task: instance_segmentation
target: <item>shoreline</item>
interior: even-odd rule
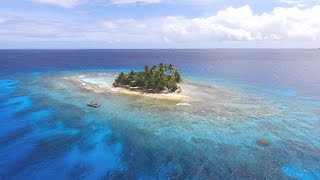
[[[159,100],[167,103],[171,105],[174,104],[178,107],[181,106],[186,107],[190,106],[192,108],[188,108],[191,112],[201,116],[206,116],[212,114],[217,117],[222,114],[226,116],[234,117],[233,122],[235,119],[239,120],[244,120],[252,117],[252,115],[258,117],[266,117],[278,115],[283,111],[271,103],[260,98],[239,90],[217,85],[209,85],[187,79],[185,79],[183,83],[179,84],[183,91],[179,94],[175,93],[149,93],[129,90],[124,88],[113,86],[115,74],[106,73],[101,75],[95,73],[93,74],[77,74],[70,76],[59,77],[67,82],[71,84],[80,90],[84,90],[105,95],[105,96],[114,95],[124,96],[142,99],[155,102]]]
[[[131,90],[121,87],[114,87],[110,89],[112,92],[129,95],[141,96],[155,98],[159,99],[176,100],[190,100],[192,99],[188,96],[182,94],[172,93],[150,93],[142,91],[135,91]]]
[[[88,76],[84,75],[80,75],[78,76],[74,76],[62,78],[69,81],[70,81],[83,88],[94,92],[97,93],[111,93],[127,95],[132,96],[136,96],[147,97],[151,98],[168,100],[183,101],[190,101],[193,99],[185,94],[185,89],[183,84],[179,84],[179,87],[184,90],[180,93],[174,92],[170,93],[170,92],[166,93],[162,92],[157,93],[153,92],[147,92],[143,90],[131,90],[127,88],[123,87],[115,87],[111,81],[99,82],[95,82],[96,79],[92,78],[85,78]]]

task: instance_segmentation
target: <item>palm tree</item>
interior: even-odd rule
[[[118,83],[124,83],[125,81],[125,75],[122,71],[116,79],[115,82]]]
[[[180,74],[178,70],[176,68],[174,71],[174,78],[176,83],[178,83],[182,82],[182,79]]]
[[[135,76],[134,78],[135,74],[134,71],[131,71],[129,74],[128,78],[129,84],[130,85],[134,86],[134,84]]]
[[[150,69],[149,65],[145,65],[144,70],[147,75],[150,71]]]
[[[169,64],[168,69],[169,71],[173,72],[174,68],[172,64]]]
[[[153,65],[151,69],[152,72],[155,72],[157,70],[157,66],[155,65]]]
[[[126,74],[124,73],[120,73],[118,77],[116,78],[115,82],[119,85],[126,85],[138,87],[145,89],[150,89],[153,91],[161,91],[167,89],[172,92],[176,90],[177,88],[177,83],[180,83],[182,80],[181,76],[178,70],[174,68],[172,64],[168,65],[166,65],[162,63],[161,62],[158,66],[154,65],[151,69],[148,65],[145,65],[144,70],[144,72],[138,72],[130,71],[132,72]]]
[[[143,76],[144,80],[144,84],[147,88],[148,87],[150,76],[150,69],[149,65],[145,65],[144,70],[144,78]]]
[[[164,74],[166,69],[164,64],[162,63],[160,63],[159,68],[160,73],[163,74]]]

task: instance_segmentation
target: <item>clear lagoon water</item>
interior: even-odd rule
[[[190,179],[320,179],[320,50],[242,50],[222,49],[220,50],[0,50],[0,179]],[[176,106],[177,102],[173,102],[105,93],[94,93],[64,81],[62,77],[75,76],[88,76],[104,78],[101,74],[141,69],[145,64],[157,64],[161,62],[170,63],[178,67],[187,81],[200,82],[208,87],[218,87],[219,91],[210,91],[203,86],[198,94],[208,100],[200,103],[190,103],[191,106]],[[96,109],[86,107],[86,103],[93,99],[101,102],[101,107]]]

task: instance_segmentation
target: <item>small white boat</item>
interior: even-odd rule
[[[101,105],[96,102],[91,101],[91,102],[88,103],[87,106],[97,108]]]

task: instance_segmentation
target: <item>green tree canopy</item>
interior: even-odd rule
[[[137,87],[141,89],[157,92],[168,90],[169,92],[173,92],[177,90],[178,86],[177,87],[177,83],[183,82],[180,74],[178,70],[171,64],[168,65],[161,63],[158,66],[154,65],[150,68],[150,66],[145,64],[144,71],[140,72],[136,72],[132,71],[129,73],[120,73],[116,79],[115,80],[114,86],[118,87],[121,86]]]

